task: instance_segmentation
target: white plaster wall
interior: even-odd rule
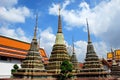
[[[11,69],[13,69],[13,65],[15,64],[19,64],[18,65],[20,68],[20,63],[22,63],[18,60],[12,60],[11,62],[9,61],[1,61],[0,59],[0,78],[9,78],[11,75]]]

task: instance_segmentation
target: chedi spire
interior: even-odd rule
[[[61,19],[60,10],[61,10],[59,5],[59,9],[58,20],[58,32],[56,33],[62,33],[62,26]]]
[[[87,18],[86,19],[87,26],[88,36],[88,43],[91,43],[90,33],[89,28],[89,26]]]
[[[37,33],[38,21],[38,15],[36,15],[36,22],[34,31],[34,35],[31,43],[30,50],[36,51],[37,50],[38,52],[38,46],[37,37]]]
[[[36,39],[37,33],[38,21],[38,15],[36,15],[36,23],[34,32],[34,36],[33,39]]]
[[[88,36],[88,42],[86,55],[85,62],[83,64],[83,68],[81,70],[81,76],[84,77],[88,76],[91,77],[102,77],[100,78],[104,77],[102,76],[107,77],[107,73],[103,68],[102,62],[101,62],[96,53],[94,49],[94,47],[91,41],[90,36],[89,28],[87,18],[86,20],[87,24]]]
[[[72,38],[72,42],[73,48],[73,54],[75,54],[74,43],[74,38]]]

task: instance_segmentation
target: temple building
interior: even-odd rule
[[[102,63],[98,57],[94,49],[94,47],[91,40],[90,36],[89,27],[87,19],[86,18],[87,26],[88,36],[88,40],[87,51],[85,61],[83,65],[83,67],[80,71],[80,75],[78,76],[85,77],[106,77],[107,76],[107,72],[103,69],[103,67]]]
[[[73,65],[73,71],[74,73],[78,73],[80,68],[79,65],[75,52],[74,45],[74,39],[73,42],[73,52],[71,57],[71,61]]]
[[[65,43],[64,38],[62,31],[62,26],[60,12],[60,7],[59,9],[58,24],[58,30],[56,36],[55,45],[54,43],[53,47],[50,57],[49,62],[47,66],[47,72],[52,73],[59,74],[61,70],[60,71],[60,66],[62,62],[62,61],[67,60],[71,61],[70,60],[70,56],[68,54]]]
[[[0,78],[6,77],[6,78],[11,76],[11,69],[12,69],[14,64],[18,64],[20,67],[21,62],[25,59],[27,54],[28,54],[28,51],[30,47],[30,43],[21,41],[16,39],[11,38],[0,35],[0,67],[1,65],[0,72]],[[42,58],[42,60],[46,66],[47,62],[48,64],[48,58],[46,53],[44,49],[43,48],[39,48],[39,51]]]

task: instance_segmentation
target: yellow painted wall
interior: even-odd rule
[[[120,50],[115,50],[116,59],[119,60],[120,60]]]
[[[120,60],[120,50],[118,49],[119,50],[115,50],[115,59]],[[112,53],[110,52],[108,53],[107,54],[107,59],[112,59],[113,57]]]
[[[112,53],[110,52],[108,53],[107,54],[107,59],[112,59],[113,57]]]

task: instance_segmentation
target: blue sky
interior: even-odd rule
[[[106,53],[110,51],[111,46],[115,49],[119,49],[120,45],[119,30],[120,32],[120,15],[119,17],[120,11],[120,0],[0,0],[0,35],[8,36],[9,37],[28,42],[30,42],[33,36],[33,32],[35,24],[35,16],[37,12],[39,16],[38,19],[38,38],[40,35],[40,47],[44,48],[48,56],[50,56],[50,53],[55,40],[55,36],[57,32],[58,20],[58,4],[60,3],[61,8],[62,24],[64,36],[69,53],[71,54],[72,36],[74,36],[75,51],[79,62],[85,61],[84,60],[86,53],[87,38],[86,23],[86,18],[88,18],[88,20],[90,28],[91,36],[95,50],[99,57],[105,57],[106,59]]]

